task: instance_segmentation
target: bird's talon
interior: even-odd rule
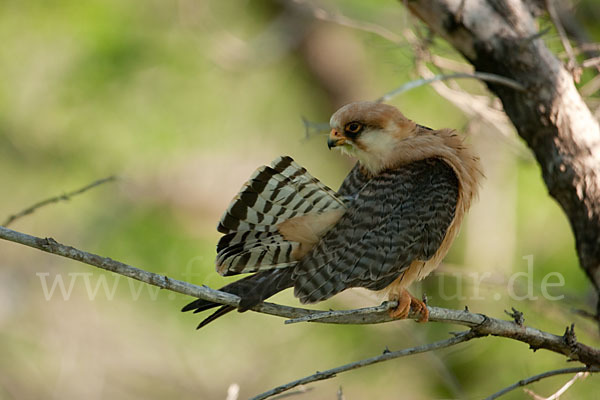
[[[417,298],[411,295],[408,291],[404,290],[397,298],[390,298],[390,301],[397,301],[398,303],[397,307],[393,308],[389,312],[390,317],[394,319],[406,319],[412,311],[412,313],[421,314],[417,322],[427,322],[429,317],[429,311],[425,303]]]

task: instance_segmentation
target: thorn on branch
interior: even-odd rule
[[[530,349],[534,352],[536,352],[539,348],[539,347],[532,345],[530,345],[529,348]]]
[[[576,347],[577,343],[577,339],[574,330],[574,323],[572,323],[570,327],[568,325],[562,338],[565,344],[572,348]]]
[[[322,380],[332,378],[337,376],[335,372],[327,371],[321,372],[323,371],[316,371],[315,376],[317,376],[319,380]]]
[[[428,298],[426,293],[423,293],[422,298],[422,302],[426,305],[428,305]]]
[[[523,312],[521,312],[517,310],[513,307],[511,307],[512,311],[513,312],[509,312],[506,310],[503,311],[512,318],[516,324],[522,327],[524,323],[524,321]]]
[[[391,353],[391,352],[388,347],[387,344],[382,354],[386,354]]]
[[[50,237],[47,237],[40,240],[40,244],[43,248],[51,250],[52,249],[58,244],[56,240]]]
[[[468,305],[465,305],[464,310],[466,312],[470,312],[469,309]]]

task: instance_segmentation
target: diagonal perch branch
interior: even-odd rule
[[[490,335],[508,338],[527,343],[532,350],[543,349],[567,356],[569,360],[578,361],[589,366],[600,367],[600,350],[588,346],[579,342],[571,335],[558,336],[528,326],[520,326],[514,322],[497,319],[463,310],[454,310],[435,307],[429,307],[429,321],[462,325],[471,328],[480,336]],[[235,295],[211,289],[205,286],[199,286],[133,267],[124,263],[61,244],[51,238],[40,238],[22,233],[0,226],[0,238],[78,261],[175,292],[227,305],[237,307],[240,299]],[[315,320],[315,322],[342,324],[372,324],[393,321],[384,307],[380,307],[375,313],[364,313],[360,310],[351,312],[346,311],[329,313],[327,317]],[[263,303],[253,307],[253,311],[292,319],[321,314],[329,312],[285,306],[269,303]],[[418,315],[411,314],[409,318],[418,318]]]

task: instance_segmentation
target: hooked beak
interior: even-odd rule
[[[333,129],[332,129],[328,138],[327,143],[329,149],[342,145],[346,143],[346,138],[340,134],[337,130]]]

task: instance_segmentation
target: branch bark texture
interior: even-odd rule
[[[544,180],[551,196],[555,198],[567,215],[574,233],[580,264],[600,294],[600,130],[598,124],[577,91],[572,76],[549,50],[540,37],[532,11],[523,0],[471,0],[462,8],[463,0],[413,0],[405,3],[411,12],[451,44],[475,67],[476,71],[496,74],[518,82],[525,87],[527,91],[519,91],[491,81],[486,82],[489,89],[501,99],[505,110],[519,133],[534,153],[541,168]],[[600,314],[600,295],[596,314]]]
[[[463,310],[455,310],[433,307],[429,307],[429,321],[455,324],[469,327],[474,336],[481,337],[490,335],[508,338],[527,343],[532,350],[545,349],[565,356],[574,361],[578,361],[588,366],[600,367],[600,351],[577,341],[572,327],[567,329],[563,336],[559,336],[514,322],[497,319]],[[240,298],[231,294],[211,289],[205,286],[199,286],[140,269],[112,259],[83,251],[70,246],[64,245],[51,238],[41,238],[29,235],[0,226],[0,238],[81,262],[159,287],[171,291],[235,307],[239,305]],[[341,324],[373,324],[393,321],[387,310],[391,304],[365,309],[331,312],[284,306],[265,302],[257,305],[251,310],[271,315],[294,319],[325,313],[325,318],[307,318],[315,322]],[[409,318],[418,319],[420,314],[410,314]]]

